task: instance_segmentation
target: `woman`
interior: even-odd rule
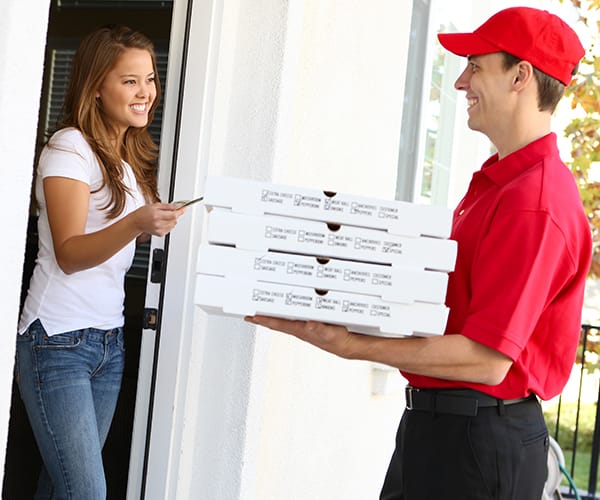
[[[82,42],[74,58],[70,82],[65,99],[65,117],[61,128],[50,139],[40,156],[35,189],[40,209],[38,226],[39,252],[19,326],[16,367],[20,391],[44,462],[35,499],[62,499],[93,500],[106,498],[106,487],[101,452],[115,410],[124,364],[123,324],[124,276],[132,262],[136,240],[144,235],[162,236],[172,230],[183,210],[159,202],[155,174],[156,147],[147,130],[158,102],[160,91],[152,42],[141,34],[123,26],[108,26],[91,33]]]

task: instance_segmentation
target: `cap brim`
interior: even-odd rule
[[[461,56],[478,55],[491,53],[503,50],[483,39],[475,33],[438,33],[438,39],[443,47],[455,54]]]

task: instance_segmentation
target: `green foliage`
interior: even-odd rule
[[[577,438],[577,453],[591,451],[596,412],[596,404],[582,403],[580,407],[579,420],[579,426]],[[574,434],[576,426],[576,417],[577,411],[576,402],[571,402],[567,403],[563,402],[561,406],[561,412],[559,424],[558,438],[557,440],[562,449],[572,451],[573,447]],[[551,436],[556,437],[556,428],[557,402],[544,407],[544,415]]]
[[[570,139],[572,146],[572,160],[569,165],[577,180],[583,203],[591,225],[594,242],[594,255],[591,270],[593,276],[600,277],[600,182],[590,177],[593,168],[600,169],[600,136],[598,132],[600,125],[600,57],[597,53],[596,43],[600,38],[600,0],[569,0],[579,13],[580,28],[584,28],[592,42],[581,62],[579,72],[564,93],[570,101],[572,109],[578,112],[579,117],[573,119],[565,129],[565,136]]]
[[[567,450],[568,451],[563,451],[567,471],[571,474],[578,489],[585,491],[588,485],[591,465],[591,454],[588,452],[577,452],[574,471],[571,471],[572,465],[572,452]],[[563,478],[562,485],[567,488],[569,487],[568,481],[564,476]],[[600,481],[597,481],[596,486],[596,491],[599,491]]]
[[[585,331],[583,331],[577,353],[576,364],[584,366],[585,374],[590,374],[600,369],[600,328],[589,326],[587,330],[587,336]],[[583,348],[583,342],[585,336],[585,354]],[[582,355],[586,356],[582,359]]]
[[[561,407],[561,415],[557,440],[564,454],[566,468],[572,475],[577,487],[585,489],[589,481],[591,462],[591,452],[596,411],[596,404],[581,404],[579,415],[579,426],[577,438],[574,468],[573,472],[571,469],[573,465],[573,444],[577,410],[575,402],[563,403]],[[544,406],[544,416],[551,436],[556,437],[556,427],[557,403],[546,404]],[[569,486],[565,478],[562,485]],[[597,490],[600,486],[600,478],[597,484]]]

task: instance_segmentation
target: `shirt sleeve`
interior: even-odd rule
[[[93,153],[80,132],[70,128],[70,130],[60,131],[52,137],[41,153],[38,168],[38,174],[41,179],[55,176],[69,178],[83,182],[91,186],[97,182],[95,173],[94,162],[92,161]]]
[[[527,342],[544,309],[553,299],[563,285],[571,279],[575,271],[575,266],[570,256],[563,234],[546,211],[527,210],[505,213],[495,218],[475,257],[471,275],[472,300],[462,334],[491,348],[496,349],[515,361]]]

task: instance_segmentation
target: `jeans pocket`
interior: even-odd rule
[[[120,327],[117,337],[117,344],[122,352],[125,352],[126,348],[125,346],[125,342],[124,329]]]
[[[82,342],[82,333],[79,329],[78,331],[68,332],[47,336],[49,335],[44,335],[39,338],[36,348],[41,349],[71,349],[79,347]]]
[[[19,343],[32,342],[36,336],[36,332],[41,332],[45,335],[45,331],[39,319],[37,319],[31,323],[23,333],[17,333],[17,342]]]
[[[36,336],[36,332],[39,331],[44,332],[43,328],[39,319],[37,319],[29,325],[27,329],[21,334],[17,333],[16,340],[14,371],[15,380],[19,385],[22,373],[21,360],[27,358],[29,352],[29,358],[34,348]]]
[[[32,337],[29,327],[24,333],[18,334],[17,335],[16,339],[18,343],[22,342],[23,343],[32,341]]]

